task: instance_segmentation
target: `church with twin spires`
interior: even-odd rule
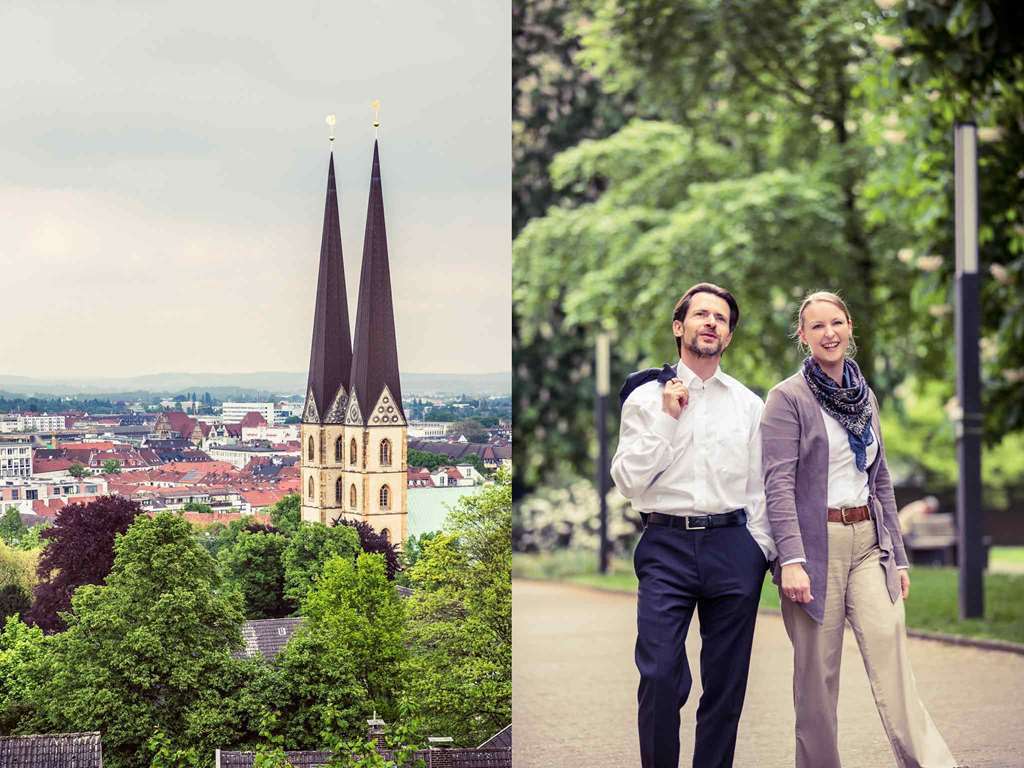
[[[407,424],[402,403],[377,140],[374,145],[354,336],[350,331],[333,153],[329,164],[307,390],[301,426],[302,459],[301,470],[302,493],[301,520],[329,524],[336,518],[362,520],[400,545],[408,536],[407,447]]]

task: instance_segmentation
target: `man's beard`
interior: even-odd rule
[[[699,358],[709,358],[719,356],[722,351],[722,344],[720,339],[716,339],[716,341],[713,345],[709,344],[702,349],[700,345],[700,336],[698,333],[691,341],[686,344],[687,349]]]

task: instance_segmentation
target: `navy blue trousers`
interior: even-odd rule
[[[636,661],[640,674],[638,718],[641,757],[644,768],[679,768],[680,711],[689,696],[692,680],[684,643],[695,608],[698,612],[701,637],[700,671],[703,690],[698,707],[693,768],[728,768],[732,766],[738,725],[744,699],[759,596],[767,567],[765,556],[744,525],[687,532],[660,526],[648,526],[634,552],[634,566],[639,580]]]

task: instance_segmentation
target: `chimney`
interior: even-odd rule
[[[368,725],[368,737],[370,741],[373,741],[378,752],[387,748],[385,742],[385,721],[379,718],[374,709],[373,717],[367,721]]]
[[[454,754],[451,748],[453,741],[452,737],[442,737],[433,736],[428,737],[429,749],[429,757],[428,768],[454,768]]]

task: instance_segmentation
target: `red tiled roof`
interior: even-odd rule
[[[115,449],[119,445],[109,441],[98,441],[86,442],[63,442],[59,443],[59,448],[83,451],[107,451]]]
[[[65,459],[42,459],[33,462],[33,474],[38,474],[51,472],[64,471],[70,468],[75,463]]]
[[[161,466],[160,469],[164,471],[170,471],[191,472],[195,471],[208,472],[236,472],[234,465],[228,462],[209,460],[210,461],[186,462],[170,462]]]
[[[268,425],[266,420],[259,412],[251,411],[245,414],[245,415],[239,423],[240,428],[244,427],[251,428]]]
[[[243,491],[241,494],[242,498],[253,507],[260,508],[267,507],[277,502],[287,494],[279,489],[277,490],[259,490]]]
[[[184,413],[179,411],[166,411],[160,415],[164,417],[171,430],[177,432],[184,437],[189,437],[194,429],[196,422]]]
[[[76,496],[65,499],[61,498],[41,499],[33,500],[32,505],[32,509],[35,514],[45,517],[54,517],[62,509],[69,504],[79,503],[86,504],[95,500],[100,497],[95,495],[88,496]]]

